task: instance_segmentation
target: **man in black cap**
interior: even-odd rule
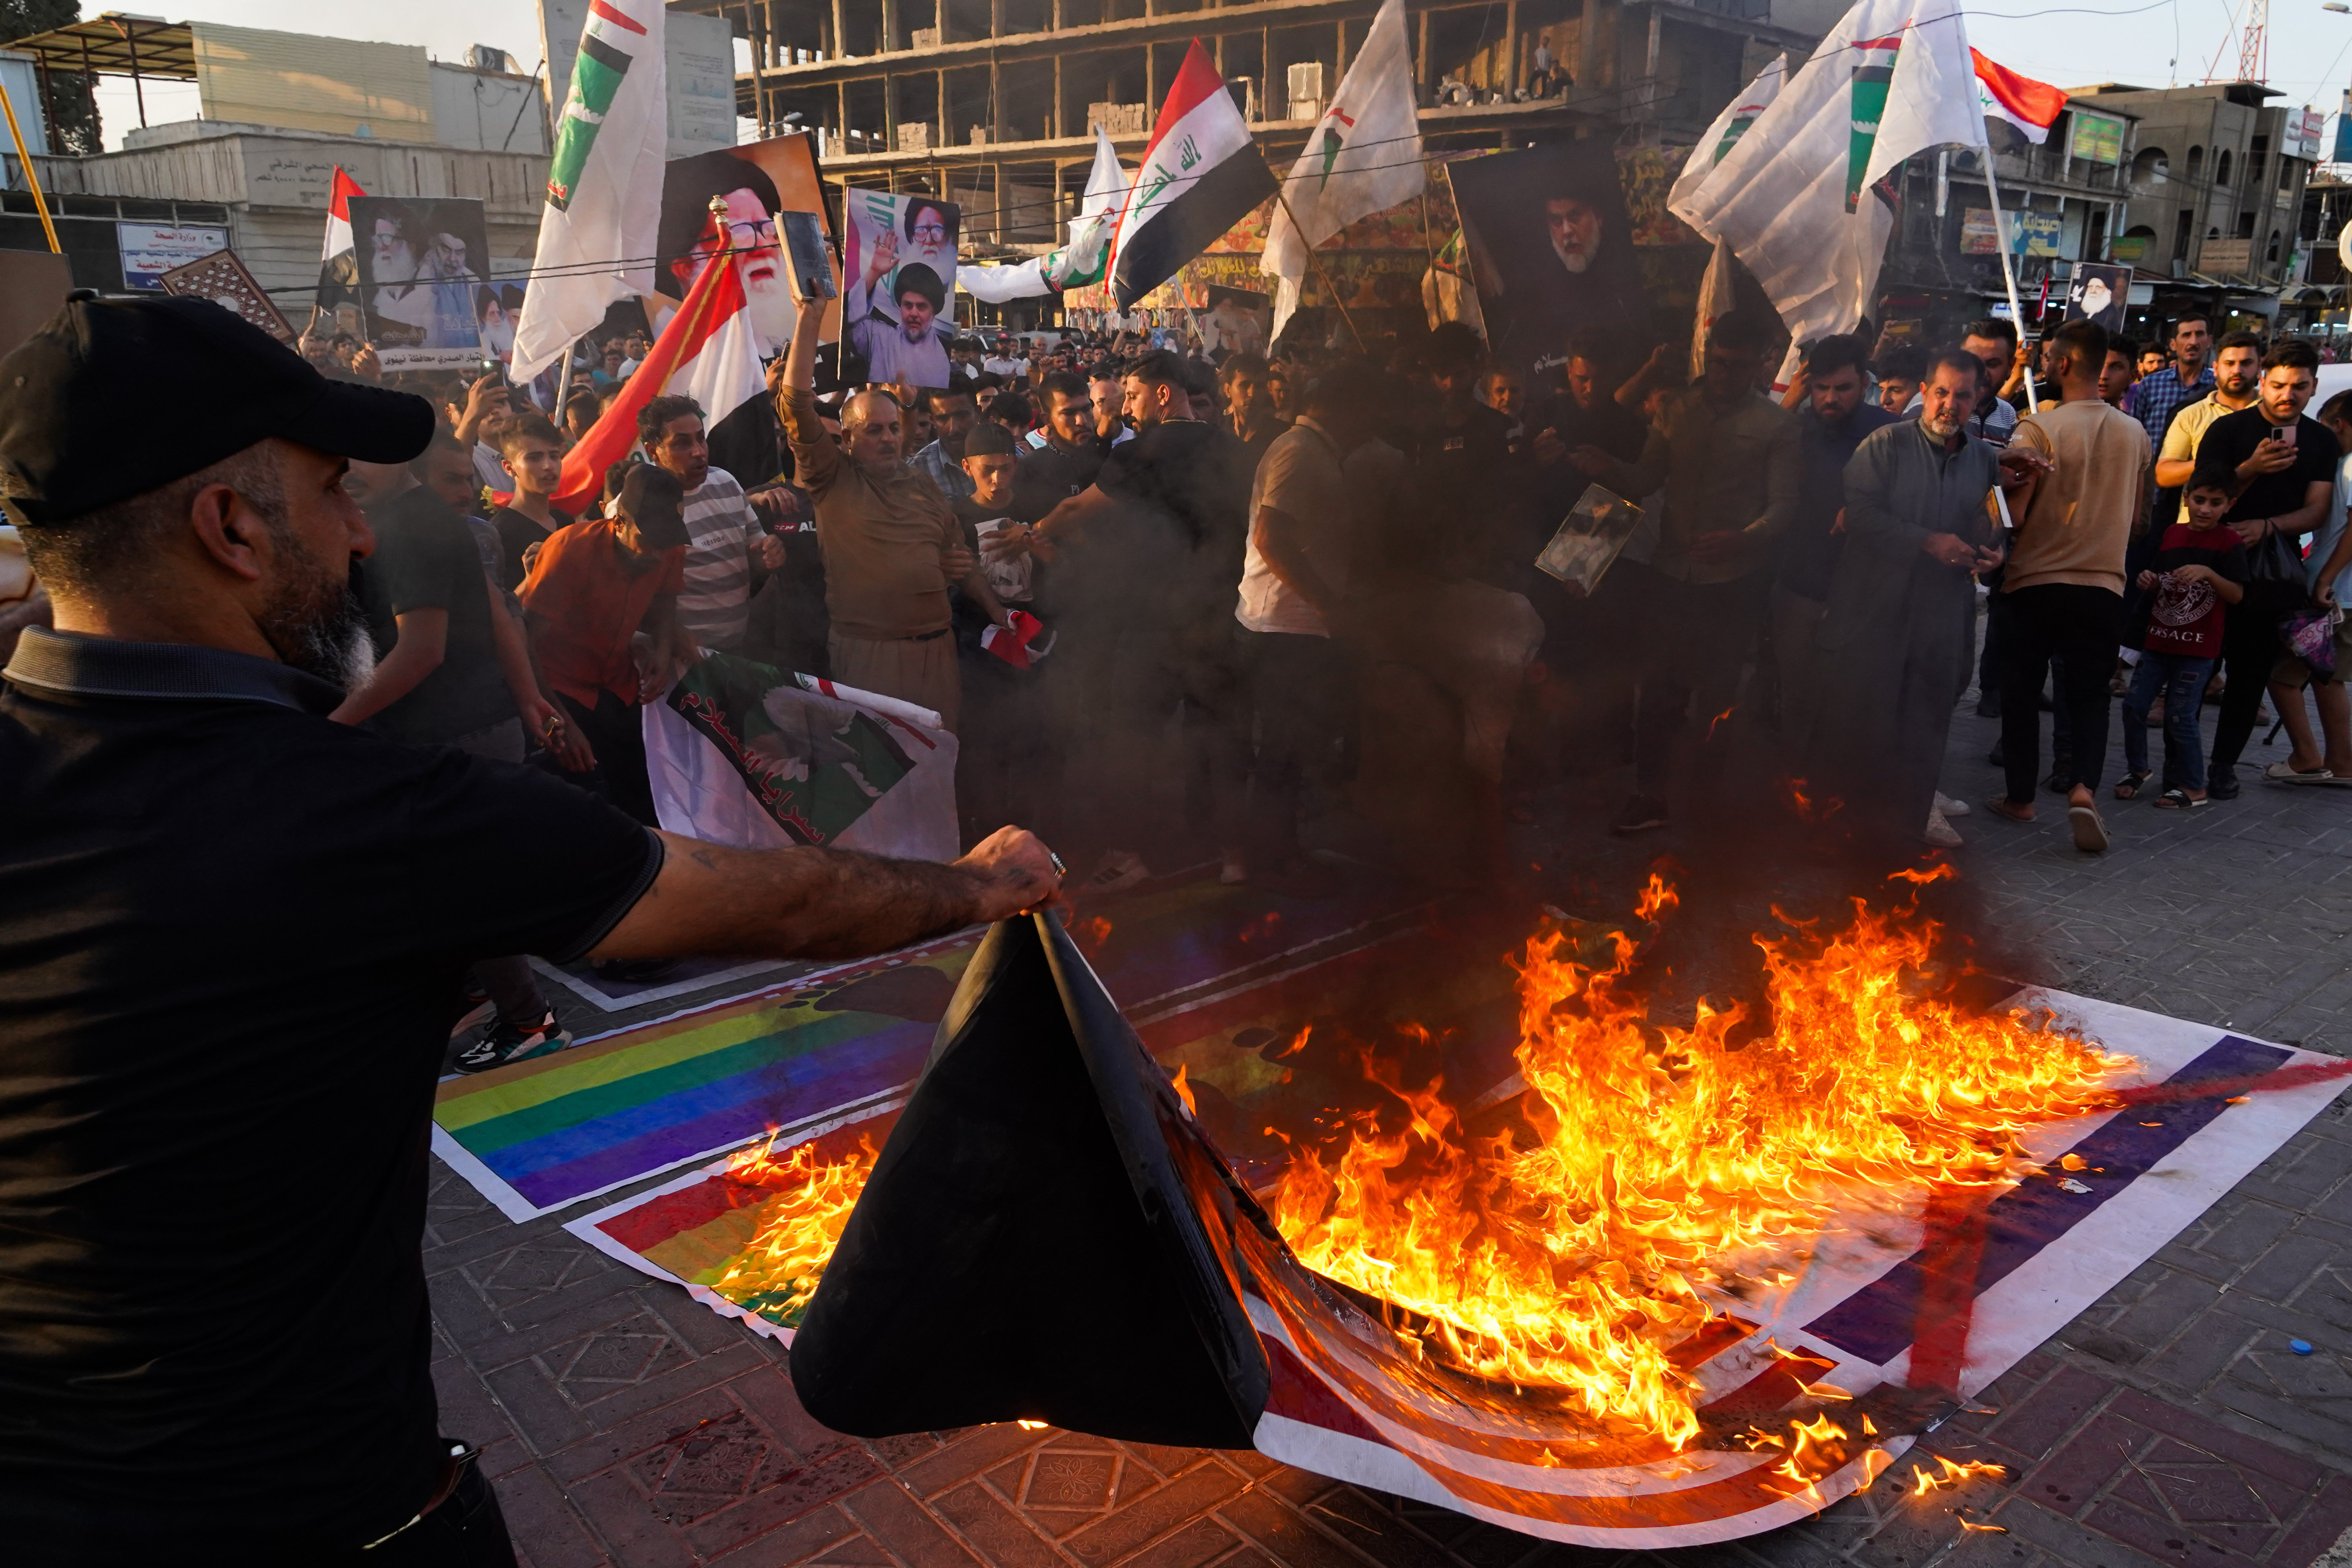
[[[399,463],[426,445],[434,415],[420,398],[325,379],[297,354],[205,300],[100,299],[85,291],[0,364],[0,493],[55,604],[55,630],[28,630],[0,681],[0,1533],[13,1560],[33,1563],[511,1563],[498,1502],[464,1445],[438,1436],[420,1248],[431,1097],[465,964],[486,955],[649,957],[718,951],[816,957],[865,954],[1054,900],[1057,879],[1043,846],[1008,828],[952,866],[807,848],[745,852],[653,832],[560,781],[454,749],[410,747],[328,721],[368,646],[350,578],[374,542],[341,480],[347,459]]]

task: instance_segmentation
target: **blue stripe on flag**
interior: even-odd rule
[[[2220,1115],[2226,1102],[2206,1099],[2136,1111],[2128,1107],[2071,1150],[2087,1163],[2084,1170],[2062,1173],[2090,1191],[2069,1193],[2053,1177],[2033,1177],[1988,1205],[1985,1243],[1975,1288],[1979,1295],[2065,1234]],[[1859,1357],[1884,1366],[1913,1343],[1925,1252],[1915,1253],[1888,1273],[1805,1326],[1808,1332]],[[2268,1071],[2289,1058],[2290,1051],[2232,1036],[2227,1036],[2164,1081],[2190,1084]],[[2158,1127],[2141,1124],[2160,1118]]]

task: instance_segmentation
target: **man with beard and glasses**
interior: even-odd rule
[[[56,629],[26,632],[0,683],[0,1521],[12,1562],[93,1565],[168,1563],[512,1564],[498,1500],[470,1447],[440,1435],[431,1370],[435,1342],[421,1257],[432,1100],[465,965],[499,953],[643,957],[725,952],[846,959],[1055,901],[1058,882],[1044,846],[1007,829],[954,865],[901,862],[810,847],[751,852],[652,832],[555,778],[447,747],[413,747],[328,721],[367,644],[350,571],[376,541],[342,482],[347,458],[397,464],[423,449],[434,419],[421,398],[326,379],[292,351],[205,300],[78,297],[0,363],[0,495],[54,601]],[[319,1174],[256,1188],[255,1150],[292,1137]]]

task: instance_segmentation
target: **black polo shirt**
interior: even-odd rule
[[[322,1560],[400,1527],[430,1494],[440,1467],[421,1245],[431,1102],[465,964],[478,957],[530,952],[568,961],[599,942],[654,880],[661,843],[623,815],[551,776],[441,748],[411,748],[325,719],[342,693],[277,662],[225,651],[26,631],[0,686],[0,1540],[26,1561],[172,1561],[189,1541],[233,1542],[255,1561]]]

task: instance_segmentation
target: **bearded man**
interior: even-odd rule
[[[1994,488],[2006,486],[2004,461],[2022,469],[2046,466],[2021,448],[2012,460],[1965,428],[1979,399],[1984,365],[1957,347],[1934,357],[1917,418],[1877,429],[1864,439],[1844,468],[1844,533],[1816,637],[1822,689],[1809,774],[1819,789],[1846,803],[1846,820],[1869,838],[1906,854],[1916,851],[1930,819],[1952,710],[1969,676],[1976,573],[1998,566],[2003,557],[1987,505]]]
[[[364,617],[348,585],[376,541],[343,481],[348,459],[404,463],[432,437],[433,409],[413,395],[328,381],[292,351],[206,300],[81,292],[0,363],[0,497],[53,601],[55,627],[26,629],[0,681],[0,1521],[14,1561],[30,1563],[425,1563],[509,1568],[516,1559],[478,1448],[441,1430],[431,1365],[436,1343],[422,1259],[431,1109],[467,963],[518,952],[557,961],[751,952],[787,957],[868,955],[1054,900],[1058,881],[1044,846],[1007,830],[954,865],[897,861],[811,846],[748,851],[650,830],[553,776],[449,746],[410,746],[330,719],[364,660]],[[273,1129],[331,1154],[332,1179],[257,1185],[253,1151]]]

